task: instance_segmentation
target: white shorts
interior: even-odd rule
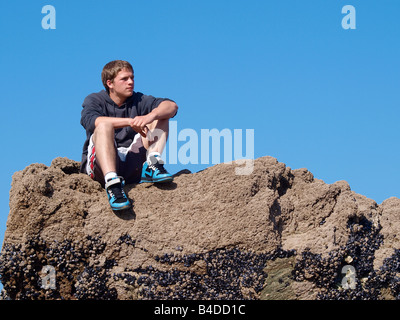
[[[146,149],[144,148],[140,134],[137,134],[129,147],[118,147],[115,142],[115,149],[118,155],[117,162],[117,174],[124,177],[125,180],[128,184],[140,182],[142,167],[146,159]],[[104,187],[104,175],[107,173],[103,173],[99,165],[96,160],[96,155],[95,146],[93,142],[93,134],[89,141],[86,169],[86,173],[93,179],[100,182]]]

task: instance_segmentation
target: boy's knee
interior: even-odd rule
[[[103,140],[106,137],[110,137],[110,139],[114,140],[114,136],[115,130],[112,124],[105,122],[100,122],[96,127],[93,134],[93,142],[96,143],[96,141],[99,137]]]
[[[152,131],[152,130],[156,129],[160,129],[164,131],[168,131],[169,127],[169,119],[158,119],[160,120],[155,120],[151,123],[147,125],[148,129]]]
[[[100,122],[96,127],[94,131],[96,134],[96,130],[98,132],[114,132],[114,128],[112,123],[104,122]]]

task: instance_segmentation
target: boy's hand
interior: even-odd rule
[[[133,130],[134,130],[144,137],[146,137],[149,130],[147,126],[147,124],[149,124],[154,121],[153,116],[150,114],[147,115],[141,116],[136,116],[134,119],[133,117],[129,123],[129,124]]]

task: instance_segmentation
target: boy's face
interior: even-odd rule
[[[130,97],[133,93],[134,85],[134,77],[133,72],[128,69],[122,69],[112,81],[110,80],[107,81],[110,91],[110,93],[114,94],[118,96],[126,98]]]

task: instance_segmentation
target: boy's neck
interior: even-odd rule
[[[110,92],[109,95],[112,100],[120,107],[125,102],[127,98],[125,97],[121,97],[117,95],[112,92]]]

